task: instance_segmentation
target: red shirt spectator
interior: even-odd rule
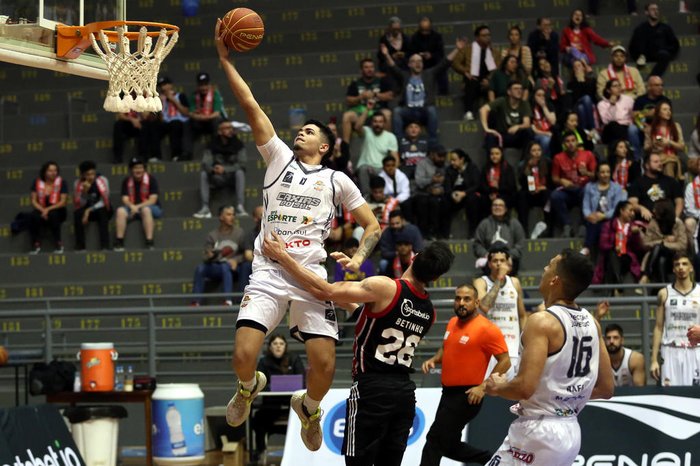
[[[552,168],[552,179],[563,178],[572,182],[579,187],[584,187],[592,178],[587,174],[582,174],[581,167],[585,168],[585,172],[595,173],[597,162],[595,156],[589,151],[576,148],[576,152],[572,154],[567,151],[557,154],[554,158]]]

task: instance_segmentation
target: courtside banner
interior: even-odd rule
[[[700,466],[700,387],[669,387],[665,388],[649,386],[637,388],[632,387],[616,388],[615,396],[609,400],[591,400],[579,416],[582,435],[581,451],[572,466]],[[471,424],[469,434],[470,443],[478,447],[496,449],[506,436],[509,424],[515,418],[508,409],[514,402],[488,397],[481,411]]]
[[[52,405],[39,405],[37,406],[27,406],[10,409],[0,409],[0,466],[85,466],[78,450],[58,409]]]
[[[322,419],[323,437],[323,444],[318,452],[309,452],[301,441],[300,434],[301,425],[297,416],[292,410],[290,413],[282,466],[316,466],[345,465],[344,458],[341,452],[345,423],[346,401],[350,393],[349,389],[331,389],[321,402],[321,409],[325,412]],[[401,466],[419,466],[426,435],[433,421],[439,402],[441,394],[441,388],[416,389],[416,415],[414,419],[413,427],[409,435],[408,444]],[[461,464],[443,458],[441,466],[457,466]]]

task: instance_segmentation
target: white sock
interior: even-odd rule
[[[307,392],[307,394],[304,398],[303,405],[306,410],[308,414],[313,415],[319,407],[320,403],[320,401],[315,400],[310,397]]]
[[[254,376],[251,380],[247,381],[240,381],[242,388],[252,392],[256,385],[256,379],[255,374]]]

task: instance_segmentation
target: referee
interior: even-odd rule
[[[422,369],[425,374],[437,364],[442,364],[442,374],[441,378],[443,389],[440,401],[434,421],[427,435],[426,442],[422,454],[420,466],[439,466],[442,456],[464,463],[474,462],[484,464],[491,458],[491,453],[474,447],[461,441],[461,433],[464,428],[479,412],[484,394],[486,370],[492,355],[498,361],[492,372],[506,373],[511,365],[507,346],[503,335],[498,327],[478,312],[479,302],[476,289],[470,284],[463,284],[455,290],[454,312],[456,316],[449,321],[443,339],[443,345],[434,356],[423,363]]]

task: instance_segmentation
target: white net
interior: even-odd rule
[[[116,27],[118,38],[116,44],[110,43],[103,30],[90,35],[93,48],[100,57],[105,61],[110,78],[107,94],[104,104],[105,111],[124,113],[131,111],[146,112],[157,112],[162,110],[162,104],[156,89],[158,71],[162,62],[172,49],[178,40],[178,34],[176,30],[169,37],[165,28],[160,30],[155,46],[145,26],[141,27],[136,45],[136,50],[132,53],[130,46],[131,42],[125,34],[126,26]],[[99,33],[99,42],[95,39]]]

